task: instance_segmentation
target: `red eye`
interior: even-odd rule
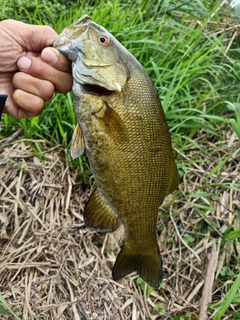
[[[110,41],[109,38],[105,37],[107,36],[102,35],[98,37],[99,42],[105,46],[107,46],[108,45]]]

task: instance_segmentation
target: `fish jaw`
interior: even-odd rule
[[[75,82],[81,85],[85,85],[96,86],[111,91],[121,92],[125,85],[129,76],[127,68],[124,68],[124,64],[120,57],[116,52],[116,46],[120,45],[116,39],[105,29],[96,24],[86,15],[85,15],[69,27],[65,28],[61,34],[56,39],[52,45],[70,60],[72,61],[72,73]],[[108,48],[104,47],[99,40],[99,36],[102,34],[109,38],[110,44]],[[121,50],[126,50],[123,46]]]
[[[116,82],[110,82],[107,78],[105,81],[98,79],[96,69],[90,67],[99,67],[99,66],[103,67],[107,65],[88,64],[88,66],[84,61],[84,56],[82,52],[79,44],[75,45],[75,43],[64,36],[61,40],[60,44],[57,48],[59,52],[66,56],[68,59],[72,61],[72,72],[75,84],[75,88],[78,85],[89,85],[94,86],[105,89],[105,90],[121,92],[122,88],[120,84]],[[97,90],[92,90],[93,94]],[[58,45],[58,43],[55,44]],[[79,90],[82,91],[84,90]]]
[[[110,78],[106,78],[104,82],[103,78],[99,79],[96,68],[101,67],[105,67],[109,65],[105,64],[91,64],[88,62],[84,61],[84,55],[81,50],[81,46],[75,41],[73,41],[64,36],[58,40],[60,41],[53,44],[59,51],[61,53],[67,57],[68,59],[72,61],[72,72],[74,80],[77,84],[86,85],[90,85],[104,88],[105,90],[121,92],[122,91],[122,87],[120,83],[113,81],[112,82]]]

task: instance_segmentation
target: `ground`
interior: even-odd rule
[[[0,141],[0,275],[0,292],[13,311],[23,319],[111,319],[179,319],[177,315],[184,315],[182,319],[198,319],[199,312],[203,312],[203,302],[206,297],[206,292],[210,294],[212,302],[221,302],[232,283],[231,278],[224,278],[223,267],[228,265],[230,270],[238,272],[240,255],[239,242],[223,242],[223,235],[227,228],[234,231],[240,229],[239,213],[240,209],[240,142],[236,135],[228,128],[225,141],[212,141],[210,134],[203,132],[196,138],[201,149],[185,146],[184,155],[175,150],[182,177],[179,189],[167,198],[159,212],[159,218],[157,226],[164,268],[163,289],[153,290],[142,283],[134,273],[118,282],[112,281],[111,270],[121,243],[122,230],[107,235],[94,232],[85,228],[82,214],[84,206],[91,191],[89,185],[83,183],[74,170],[70,169],[66,150],[60,145],[50,145],[44,141],[38,141],[44,153],[44,159],[39,160],[31,149],[31,141],[22,138],[21,135]],[[240,311],[239,305],[232,304],[229,310]],[[12,315],[2,315],[0,319],[13,319]],[[214,309],[209,309],[208,315],[209,320],[214,314]],[[227,313],[223,319],[233,319]]]

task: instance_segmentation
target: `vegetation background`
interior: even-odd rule
[[[210,289],[212,299],[207,299],[208,307],[208,319],[240,319],[240,313],[240,135],[240,55],[239,18],[235,17],[229,1],[191,0],[168,0],[76,1],[56,0],[52,1],[40,0],[0,0],[1,7],[0,20],[11,18],[29,23],[50,25],[58,32],[86,13],[90,15],[94,21],[104,26],[139,60],[151,77],[159,93],[167,118],[172,138],[177,163],[182,182],[178,191],[166,201],[159,215],[158,233],[165,237],[167,252],[171,252],[171,258],[164,265],[167,280],[161,289],[155,291],[148,287],[138,278],[136,284],[140,289],[140,296],[147,311],[143,319],[197,319],[203,308],[201,302],[204,298],[204,278],[209,261],[213,258],[214,266],[210,271],[213,277]],[[72,134],[76,121],[70,92],[66,95],[57,95],[46,107],[40,115],[32,119],[17,120],[5,114],[0,127],[0,137],[2,144],[19,129],[23,127],[23,132],[18,141],[11,141],[11,145],[24,142],[41,162],[49,160],[46,156],[46,144],[50,149],[57,145],[62,146],[66,155],[66,164],[78,181],[83,181],[87,189],[94,183],[87,162],[86,155],[72,162],[68,152]],[[4,282],[0,286],[0,312],[17,317],[8,294],[4,294]],[[135,310],[130,310],[124,319],[134,319]],[[174,296],[179,306],[172,309],[173,302],[170,296]],[[191,277],[194,267],[202,271]],[[64,319],[77,319],[75,315],[68,315]],[[215,257],[210,253],[209,248],[216,251]],[[175,293],[166,291],[167,284]],[[104,238],[100,238],[98,245],[102,245]],[[99,313],[96,318],[106,319]],[[189,295],[183,295],[188,289]],[[45,319],[54,319],[47,315]],[[21,306],[18,310],[21,317]],[[198,279],[199,273],[202,282]]]

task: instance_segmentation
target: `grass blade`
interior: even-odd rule
[[[227,309],[234,299],[236,295],[237,291],[240,287],[240,274],[239,272],[238,276],[234,282],[225,299],[219,308],[219,309],[213,319],[214,320],[220,320],[221,318],[224,314]]]

